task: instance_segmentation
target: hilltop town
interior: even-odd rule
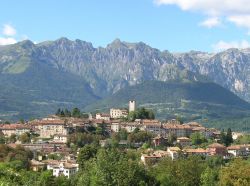
[[[218,156],[225,160],[241,157],[246,159],[250,154],[250,144],[243,143],[239,140],[247,134],[234,132],[229,129],[225,132],[212,128],[207,128],[196,122],[192,122],[184,123],[177,119],[173,119],[165,121],[156,120],[153,112],[144,108],[136,108],[136,101],[129,101],[129,109],[111,108],[109,113],[96,113],[94,117],[90,114],[82,114],[80,110],[76,108],[71,112],[69,110],[58,109],[55,115],[51,115],[45,118],[32,120],[27,122],[23,121],[13,124],[8,123],[0,124],[0,142],[13,149],[18,148],[30,151],[33,155],[26,160],[29,161],[28,168],[33,171],[37,171],[52,170],[53,176],[57,177],[63,175],[68,178],[76,174],[81,168],[81,150],[84,146],[93,144],[99,148],[108,148],[113,147],[126,150],[133,149],[137,150],[140,154],[140,162],[146,166],[155,164],[166,157],[174,161],[180,158],[187,158],[191,156],[199,156],[205,158]]]

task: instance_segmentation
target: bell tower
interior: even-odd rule
[[[136,101],[135,100],[131,101],[130,99],[129,104],[129,112],[135,111],[136,107]]]

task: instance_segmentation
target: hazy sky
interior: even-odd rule
[[[25,39],[29,39],[35,42],[40,42],[46,40],[54,40],[64,36],[70,39],[79,39],[92,42],[95,47],[104,46],[119,37],[122,41],[135,42],[142,41],[156,48],[178,52],[181,51],[198,50],[211,52],[226,49],[232,47],[246,48],[250,46],[249,40],[250,34],[250,5],[249,0],[1,0],[0,5],[0,44],[2,45],[14,43]]]

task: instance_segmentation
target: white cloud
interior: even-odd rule
[[[160,5],[164,4],[167,5],[176,5],[180,7],[181,9],[185,10],[200,11],[207,14],[212,15],[219,15],[238,14],[249,14],[250,10],[250,7],[249,0],[155,0],[156,3]]]
[[[17,41],[13,38],[7,37],[9,38],[0,38],[0,45],[4,45],[15,44]]]
[[[220,41],[217,43],[213,45],[212,46],[213,50],[217,52],[219,51],[223,51],[231,48],[240,48],[238,49],[248,48],[250,47],[250,43],[248,41],[244,40],[240,41],[234,41],[230,42]]]
[[[228,17],[228,20],[234,23],[238,26],[240,27],[244,27],[250,30],[250,14],[248,15],[236,15]]]
[[[218,17],[211,17],[213,18],[209,18],[200,23],[199,25],[202,26],[209,28],[215,27],[221,24],[221,23]]]
[[[182,10],[187,11],[192,11],[199,12],[205,15],[210,17],[211,19],[215,17],[225,18],[227,20],[237,25],[237,26],[244,27],[248,28],[250,31],[250,5],[249,0],[155,0],[156,4],[161,5],[175,5],[181,8]]]
[[[3,26],[2,35],[2,37],[0,32],[0,45],[7,45],[14,44],[20,41],[27,40],[28,38],[28,36],[24,34],[20,36],[16,34],[18,33],[17,32],[15,28],[9,24],[4,24]]]
[[[16,35],[16,31],[15,28],[8,24],[5,24],[3,28],[3,33],[2,31],[3,35],[9,36],[13,36]]]

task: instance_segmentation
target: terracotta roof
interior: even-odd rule
[[[221,144],[217,143],[214,143],[210,145],[209,144],[208,148],[225,148],[225,146]]]
[[[145,123],[160,123],[159,120],[153,120],[147,119],[143,119],[142,122]]]
[[[240,145],[235,145],[227,147],[227,150],[239,150],[243,148],[244,146]],[[246,147],[247,146],[245,146],[245,147]]]
[[[25,125],[21,124],[1,124],[0,127],[1,130],[9,130],[24,129],[30,129],[30,126]]]
[[[167,129],[191,129],[189,130],[193,129],[188,125],[174,124],[166,124],[162,126]]]
[[[110,121],[108,121],[101,119],[94,119],[93,118],[92,123],[101,124],[110,124]]]
[[[196,127],[191,130],[195,131],[199,131],[204,130],[207,128],[203,127]]]
[[[41,125],[65,125],[65,121],[61,120],[40,120],[35,122],[34,123],[34,124]]]
[[[207,153],[208,151],[204,149],[199,148],[197,149],[185,149],[182,151],[189,153]]]
[[[156,126],[161,127],[162,126],[161,123],[157,122],[159,123],[144,123],[141,125],[148,126]]]

